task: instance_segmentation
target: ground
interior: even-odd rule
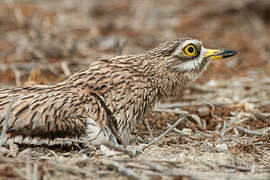
[[[155,107],[155,111],[145,117],[145,121],[138,125],[133,135],[142,141],[139,146],[127,147],[112,147],[108,145],[94,146],[86,143],[82,146],[66,147],[19,147],[14,144],[8,147],[2,147],[0,153],[0,179],[168,179],[270,179],[270,61],[270,2],[266,0],[257,1],[253,0],[224,1],[214,0],[205,1],[191,0],[150,0],[146,1],[134,0],[89,1],[59,0],[8,0],[0,2],[0,87],[10,87],[23,85],[55,83],[63,80],[80,69],[88,66],[94,61],[103,57],[113,57],[119,54],[132,54],[145,51],[164,41],[186,36],[200,38],[207,48],[225,48],[238,51],[238,55],[228,59],[212,63],[205,74],[196,83],[177,97],[171,97]],[[161,135],[165,135],[151,145],[145,145]],[[180,123],[174,128],[169,128],[175,123]]]

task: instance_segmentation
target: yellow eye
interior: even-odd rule
[[[192,44],[190,44],[186,46],[183,50],[184,53],[188,56],[195,56],[196,54],[196,47]]]

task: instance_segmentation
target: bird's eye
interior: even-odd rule
[[[190,44],[186,46],[183,50],[184,53],[188,56],[195,56],[196,54],[196,47],[192,44]]]

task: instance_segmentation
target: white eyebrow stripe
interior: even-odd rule
[[[197,40],[186,40],[186,41],[179,45],[176,50],[175,50],[173,54],[177,56],[178,55],[182,53],[182,49],[186,46],[190,44],[198,44],[199,41]]]

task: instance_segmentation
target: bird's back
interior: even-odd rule
[[[98,143],[101,141],[109,141],[118,142],[124,140],[127,144],[129,138],[128,134],[138,118],[140,120],[148,107],[153,104],[154,100],[152,97],[147,95],[153,91],[147,79],[136,68],[136,56],[128,56],[126,57],[120,57],[115,60],[101,60],[92,64],[89,68],[76,73],[64,82],[50,86],[31,86],[0,90],[0,128],[3,129],[5,122],[5,117],[11,98],[14,97],[14,102],[11,109],[11,115],[7,124],[7,137],[5,141],[7,145],[10,141],[22,144],[43,144],[54,145],[58,139],[83,139],[89,142]],[[134,66],[130,63],[125,63],[128,59],[133,60]],[[147,103],[149,98],[152,104]]]
[[[0,90],[0,127],[2,132],[4,126],[7,127],[6,137],[3,142],[8,145],[10,141],[25,144],[45,144],[52,145],[60,143],[63,143],[62,139],[77,139],[87,136],[87,130],[90,116],[93,119],[98,119],[98,116],[107,116],[100,107],[100,102],[92,96],[80,93],[75,90],[67,89],[60,84],[56,86],[38,86],[8,89],[4,89]],[[13,97],[14,99],[10,113],[10,117],[6,123],[5,119],[10,102]],[[97,126],[103,123],[93,121],[93,122]]]

